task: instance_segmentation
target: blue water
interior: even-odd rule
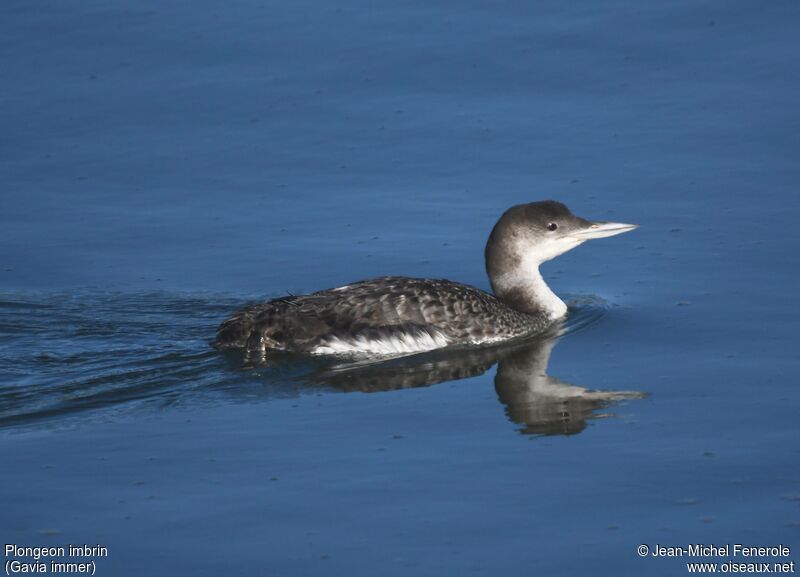
[[[97,575],[185,574],[344,575],[681,575],[687,559],[639,558],[636,546],[704,544],[788,545],[798,561],[800,513],[797,357],[800,147],[799,7],[795,2],[627,2],[295,3],[9,2],[0,6],[0,418],[0,540],[22,546],[105,545],[109,556],[97,559]],[[549,284],[573,303],[562,335],[480,352],[456,351],[367,365],[292,357],[258,367],[209,347],[217,324],[246,301],[311,291],[383,274],[444,277],[485,288],[482,247],[496,218],[510,205],[547,198],[562,200],[580,217],[640,223],[635,232],[589,243],[543,267]]]

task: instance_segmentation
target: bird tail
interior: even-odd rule
[[[242,348],[245,346],[252,333],[255,320],[257,316],[263,308],[265,304],[258,304],[249,306],[237,312],[219,326],[214,344],[215,348],[219,349]]]

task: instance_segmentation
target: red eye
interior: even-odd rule
[[[554,222],[547,224],[547,229],[550,231],[555,231],[557,228],[558,230],[558,224]]]

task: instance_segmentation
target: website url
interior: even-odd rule
[[[735,562],[713,563],[687,563],[687,569],[688,573],[769,573],[783,574],[795,572],[795,561],[783,563],[739,563]]]

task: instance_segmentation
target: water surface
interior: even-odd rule
[[[3,130],[0,136],[0,445],[3,542],[29,546],[99,543],[110,549],[97,568],[99,575],[182,574],[546,574],[673,575],[685,572],[684,560],[639,558],[639,544],[743,543],[799,547],[797,336],[799,137],[796,2],[674,2],[642,5],[620,2],[319,3],[80,3],[43,2],[5,2],[0,10]],[[564,334],[510,348],[434,354],[377,365],[291,358],[258,367],[210,348],[216,324],[247,301],[326,288],[382,274],[443,277],[485,288],[482,247],[497,217],[515,202],[560,199],[582,217],[642,224],[636,232],[587,244],[543,267],[548,283],[575,302]]]

